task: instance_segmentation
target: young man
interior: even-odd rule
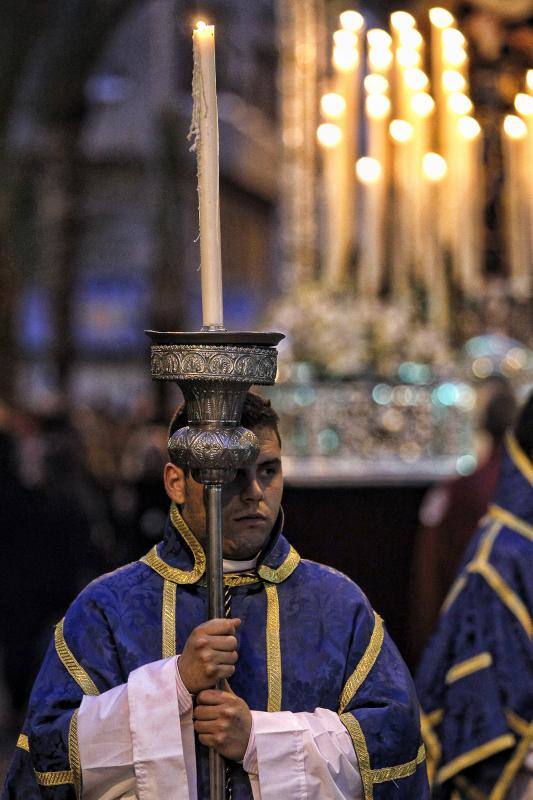
[[[227,619],[207,621],[205,518],[201,486],[171,462],[164,467],[164,483],[172,505],[163,541],[142,559],[92,583],[75,601],[59,626],[30,698],[28,715],[2,798],[66,800],[77,796],[92,800],[192,800],[208,798],[208,746],[215,747],[227,760],[227,796],[237,800],[318,800],[335,799],[426,800],[428,790],[416,695],[405,664],[363,594],[348,578],[327,567],[301,559],[283,535],[281,446],[275,413],[268,402],[250,392],[245,403],[242,423],[256,433],[261,447],[256,464],[239,471],[234,482],[224,488],[222,519]],[[174,419],[171,433],[186,423],[183,412]],[[226,692],[212,689],[217,678],[227,679]]]
[[[463,566],[444,604],[436,634],[430,642],[420,665],[417,684],[424,713],[423,726],[430,767],[438,798],[457,800],[480,797],[489,800],[530,800],[533,796],[533,652],[531,645],[533,598],[533,394],[521,413],[514,435],[508,436],[496,495],[466,554]]]

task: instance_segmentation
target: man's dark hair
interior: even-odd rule
[[[254,392],[249,391],[246,396],[244,402],[241,423],[244,427],[250,429],[265,428],[269,428],[273,430],[277,437],[278,441],[281,447],[281,439],[278,428],[279,418],[277,413],[272,406],[269,400]],[[184,403],[177,408],[169,427],[168,434],[169,440],[175,432],[188,424]]]
[[[515,428],[515,437],[520,447],[530,460],[533,458],[533,390],[521,410]]]

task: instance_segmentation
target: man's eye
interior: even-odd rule
[[[275,475],[277,470],[275,466],[270,466],[262,468],[261,472],[265,475],[267,476],[271,476]]]

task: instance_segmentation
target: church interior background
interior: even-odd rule
[[[237,330],[284,331],[277,385],[269,391],[281,417],[287,489],[284,504],[293,543],[302,554],[339,567],[362,586],[406,655],[412,555],[422,497],[437,480],[473,473],[480,460],[479,407],[485,384],[504,379],[521,400],[533,383],[533,181],[533,9],[529,0],[477,0],[445,3],[318,0],[207,0],[203,4],[166,0],[60,0],[52,5],[21,0],[6,5],[0,30],[0,358],[0,430],[14,447],[19,495],[40,520],[40,532],[27,535],[39,553],[34,580],[47,591],[72,557],[74,576],[56,602],[66,604],[87,578],[145,553],[158,536],[166,508],[159,477],[166,441],[165,425],[178,398],[172,386],[150,383],[146,330],[196,330],[201,319],[195,161],[187,137],[191,114],[191,28],[200,15],[217,26],[217,83],[219,108],[222,249],[226,327]],[[35,633],[37,662],[56,610],[52,602]],[[14,547],[19,533],[1,547]]]

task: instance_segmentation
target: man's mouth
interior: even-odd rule
[[[235,518],[236,521],[266,521],[266,516],[261,513],[257,512],[255,513],[244,514]]]

